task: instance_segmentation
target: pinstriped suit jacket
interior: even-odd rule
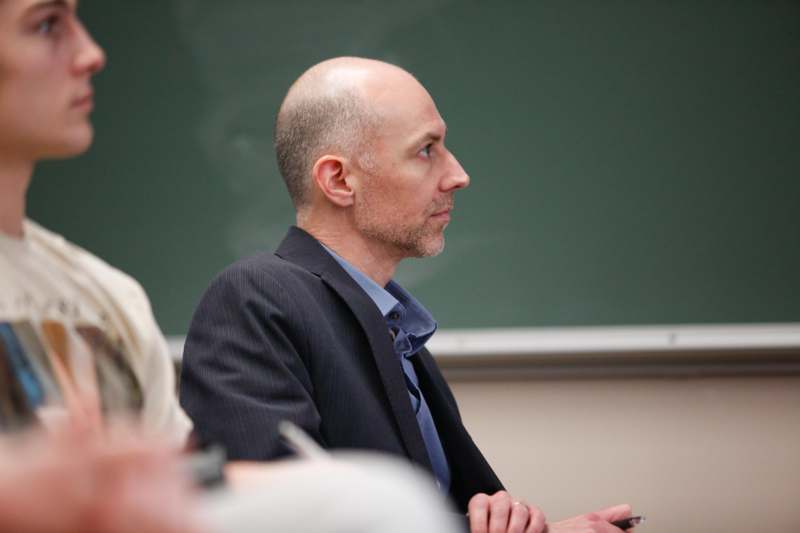
[[[289,453],[278,439],[277,425],[282,418],[295,422],[325,447],[375,450],[405,457],[430,471],[431,465],[409,398],[400,363],[394,352],[386,323],[374,303],[312,236],[293,226],[274,254],[264,253],[242,260],[227,268],[213,280],[194,314],[184,350],[179,401],[193,421],[199,441],[223,443],[232,459],[265,460]],[[462,424],[455,400],[431,355],[425,349],[417,357],[416,368],[422,391],[429,405],[452,470],[451,496],[463,512],[473,493],[498,491],[503,487]]]

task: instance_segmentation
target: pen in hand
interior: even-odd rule
[[[627,530],[645,521],[645,516],[633,516],[627,518],[618,520],[611,522],[611,525],[623,530]]]

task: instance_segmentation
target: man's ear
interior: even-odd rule
[[[354,192],[348,181],[349,175],[348,163],[346,159],[340,157],[329,155],[324,155],[317,160],[312,170],[312,177],[319,191],[327,197],[331,202],[340,207],[346,207],[353,204],[353,200]]]

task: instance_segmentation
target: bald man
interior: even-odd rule
[[[425,345],[436,329],[436,322],[422,304],[392,279],[398,263],[405,258],[434,256],[444,249],[444,231],[450,221],[455,193],[469,185],[469,177],[445,144],[446,126],[427,90],[407,71],[383,62],[357,58],[336,58],[313,66],[292,85],[279,111],[274,132],[277,160],[296,211],[296,222],[274,253],[264,253],[236,262],[212,282],[194,315],[185,347],[180,401],[194,422],[200,440],[223,443],[233,459],[270,459],[287,454],[275,431],[281,419],[293,420],[325,447],[367,449],[405,457],[430,473],[441,491],[449,493],[461,512],[468,512],[472,531],[539,533],[546,527],[542,512],[509,496],[461,422],[454,397]],[[630,513],[625,505],[551,526],[550,531],[620,531],[607,523]]]

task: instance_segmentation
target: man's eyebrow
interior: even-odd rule
[[[443,139],[447,129],[446,125],[444,125],[444,130],[443,134],[438,131],[433,130],[429,130],[415,138],[414,145],[418,145],[425,141],[438,142]]]
[[[31,12],[44,9],[56,7],[57,8],[67,9],[73,7],[77,7],[71,4],[76,4],[76,2],[69,2],[66,0],[43,0],[28,7],[27,11]]]

